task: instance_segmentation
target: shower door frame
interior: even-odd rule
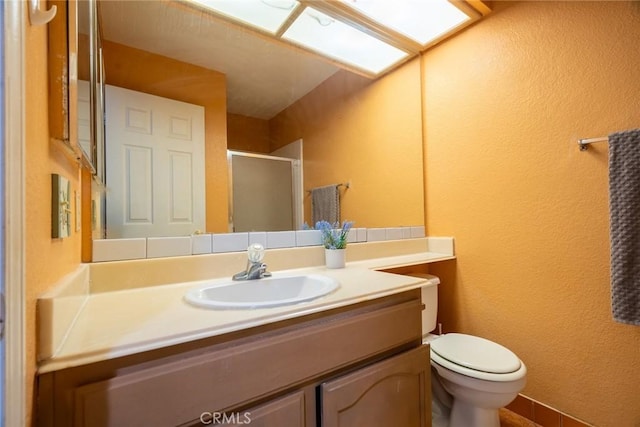
[[[255,158],[260,158],[268,160],[287,161],[291,163],[292,181],[292,211],[293,229],[301,229],[304,213],[304,208],[302,190],[302,161],[297,159],[286,157],[232,150],[227,150],[228,170],[228,220],[229,232],[234,232],[234,217],[233,194],[233,177],[232,156],[239,156]],[[258,231],[265,231],[263,230],[255,230]]]

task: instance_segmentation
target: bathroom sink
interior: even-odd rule
[[[185,294],[186,301],[194,305],[206,308],[225,309],[251,309],[284,306],[312,300],[331,293],[339,287],[339,283],[330,277],[313,274],[308,275],[288,276],[275,276],[256,280],[238,281],[230,281],[218,284],[211,284],[192,289]]]

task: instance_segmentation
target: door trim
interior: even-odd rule
[[[25,107],[24,102],[24,87],[25,25],[26,17],[25,2],[19,1],[3,1],[5,25],[4,43],[5,67],[5,136],[5,150],[4,154],[5,164],[4,188],[5,206],[4,218],[5,234],[5,285],[6,307],[5,344],[5,370],[4,374],[5,386],[4,421],[6,426],[23,425],[26,419],[26,397],[25,330],[25,266],[24,262],[25,236],[25,155],[24,122]]]

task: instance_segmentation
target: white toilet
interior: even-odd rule
[[[526,366],[513,352],[498,344],[480,337],[455,333],[444,334],[439,336],[427,334],[436,328],[437,301],[439,278],[428,275],[429,285],[422,288],[422,301],[425,305],[422,322],[422,329],[425,334],[423,342],[431,344],[432,388],[434,407],[433,427],[500,427],[498,410],[511,402],[524,387],[526,382]]]

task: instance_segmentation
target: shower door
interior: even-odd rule
[[[235,232],[260,231],[282,231],[295,229],[295,210],[293,193],[294,189],[294,176],[299,167],[299,161],[292,159],[258,154],[228,151],[229,175],[230,179],[229,222],[230,231]]]

